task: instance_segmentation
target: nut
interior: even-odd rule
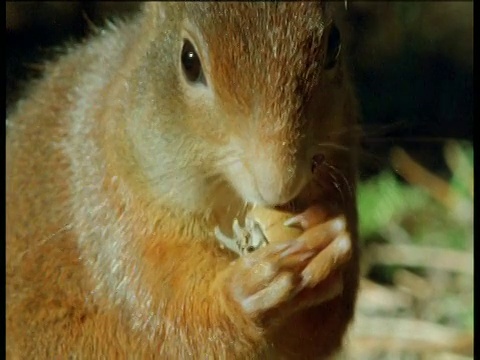
[[[255,207],[250,210],[246,216],[246,223],[252,222],[258,224],[268,242],[281,242],[295,239],[302,234],[303,230],[295,227],[284,226],[284,222],[297,214],[293,213],[264,207]]]
[[[284,222],[297,214],[270,208],[258,207],[253,207],[246,215],[244,225],[240,225],[238,219],[235,219],[232,225],[233,237],[226,236],[217,225],[214,230],[215,236],[219,241],[221,246],[225,247],[238,254],[243,255],[249,253],[267,245],[272,242],[281,242],[296,239],[304,230],[294,227],[284,225]]]

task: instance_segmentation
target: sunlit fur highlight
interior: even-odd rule
[[[258,179],[269,178],[278,191],[292,194],[299,181],[310,176],[309,150],[322,149],[328,161],[355,189],[355,137],[343,130],[356,124],[356,105],[341,65],[332,79],[320,70],[325,48],[324,33],[332,20],[318,3],[151,3],[132,21],[112,25],[47,65],[44,77],[36,81],[8,119],[6,179],[7,207],[7,301],[7,358],[102,358],[167,358],[272,359],[284,356],[299,359],[330,354],[340,347],[346,327],[352,317],[358,274],[356,251],[346,272],[343,297],[288,319],[285,326],[269,330],[242,312],[224,289],[233,255],[221,249],[211,231],[216,224],[227,226],[245,210],[247,200],[239,190],[240,186],[251,187]],[[181,31],[186,19],[202,33],[203,40],[195,39],[207,54],[204,64],[211,88],[195,95],[182,84],[178,55],[182,47]],[[356,240],[355,199],[345,205],[350,235]],[[231,176],[226,169],[241,162],[246,168],[245,174]],[[307,204],[313,190],[307,188],[298,197]],[[329,142],[348,150],[339,152]]]

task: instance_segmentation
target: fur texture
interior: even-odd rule
[[[339,212],[345,213],[354,248],[352,259],[344,268],[344,294],[330,301],[287,317],[277,313],[273,327],[244,312],[227,289],[236,261],[234,255],[222,249],[212,234],[214,225],[229,226],[244,210],[247,203],[278,205],[297,197],[299,202],[310,203],[311,157],[320,147],[327,158],[347,180],[351,191],[355,189],[355,140],[347,130],[356,125],[356,104],[341,62],[330,74],[321,69],[326,49],[326,34],[331,21],[323,6],[316,3],[180,3],[149,3],[134,20],[109,27],[48,65],[44,77],[35,83],[8,120],[7,153],[7,358],[124,358],[207,359],[319,358],[338,349],[353,313],[358,273],[355,199],[351,198]],[[183,39],[188,36],[199,53],[208,86],[191,86],[182,75],[180,55]]]

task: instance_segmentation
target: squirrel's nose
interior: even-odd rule
[[[303,177],[302,172],[297,165],[288,166],[285,168],[271,162],[266,164],[259,160],[253,168],[254,173],[255,185],[261,198],[266,205],[273,206],[282,205],[290,201],[297,196],[305,184],[304,175]]]

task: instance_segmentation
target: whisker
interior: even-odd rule
[[[447,141],[451,139],[452,138],[444,137],[395,137],[388,136],[379,138],[372,137],[364,138],[364,142],[369,143],[377,143],[394,142],[392,141],[401,142],[406,142],[413,143],[411,142],[434,143],[442,143]]]
[[[58,236],[65,232],[72,230],[73,226],[72,222],[67,224],[45,237],[41,239],[33,245],[29,247],[19,255],[22,257],[26,255],[26,254],[35,250],[48,242],[53,240]]]
[[[349,125],[348,127],[343,127],[331,132],[330,135],[333,136],[341,136],[345,134],[363,136],[365,130],[362,126],[358,125],[354,125],[354,126]]]
[[[387,134],[389,131],[405,129],[408,124],[406,120],[399,120],[392,123],[379,125],[380,124],[357,124],[353,126],[349,125],[332,132],[331,131],[331,135],[336,136],[340,136],[345,134],[356,135],[360,137],[360,139],[368,138],[375,135],[380,135]]]
[[[347,152],[351,150],[351,148],[345,145],[343,145],[335,143],[320,143],[313,145],[313,146],[321,148],[329,148],[337,150],[339,150]]]
[[[328,174],[333,181],[332,183],[334,187],[335,187],[337,191],[340,195],[341,196],[342,204],[345,204],[345,197],[341,187],[337,179],[333,174],[329,172]]]
[[[325,165],[330,169],[337,175],[339,175],[342,180],[343,180],[343,184],[347,187],[350,198],[354,197],[354,193],[350,183],[346,176],[336,167],[332,165],[327,162],[325,162]],[[335,179],[337,179],[336,176]]]
[[[321,175],[322,177],[321,171],[325,170],[326,174],[331,180],[330,184],[334,186],[341,198],[342,204],[345,204],[347,200],[353,198],[354,196],[354,192],[352,187],[348,179],[341,170],[324,159],[323,154],[322,156],[318,156],[313,160],[316,162],[314,170],[314,177],[318,185],[322,186]],[[345,196],[345,187],[348,192],[348,199]]]

